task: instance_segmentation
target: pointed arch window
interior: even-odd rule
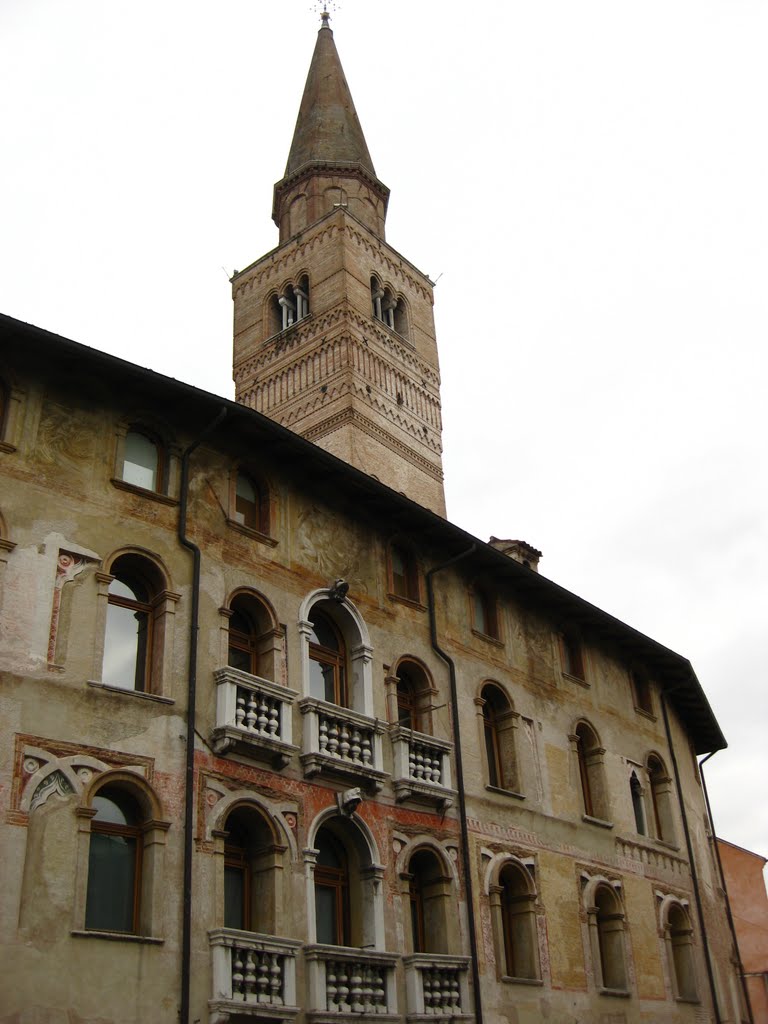
[[[328,828],[320,828],[316,840],[317,858],[314,876],[315,897],[316,933],[318,943],[342,946],[351,946],[350,927],[350,893],[349,866],[346,851],[335,835]]]
[[[134,934],[138,932],[140,904],[143,834],[143,815],[137,800],[128,792],[117,786],[104,786],[93,799],[93,806],[96,812],[92,819],[89,851],[85,925],[86,929]]]
[[[309,638],[310,680],[310,696],[324,701],[342,706],[347,706],[348,697],[347,690],[346,653],[344,641],[340,630],[330,617],[315,607],[310,614],[311,631]]]
[[[643,798],[642,787],[636,773],[633,771],[630,778],[630,792],[632,803],[636,830],[639,835],[647,835],[647,830],[645,820],[645,814]]]

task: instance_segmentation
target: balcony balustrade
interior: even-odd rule
[[[301,942],[231,929],[221,928],[208,932],[212,958],[213,996],[209,1003],[211,1024],[226,1024],[232,1015],[239,1019],[249,1016],[279,1022],[293,1022],[299,1011],[296,998],[296,981],[295,958]]]
[[[457,792],[451,788],[451,776],[450,757],[453,748],[450,742],[396,725],[391,730],[394,764],[394,785],[397,801],[409,799],[417,802],[437,805],[443,810],[451,806]]]
[[[397,954],[323,945],[306,946],[304,951],[309,996],[308,1019],[317,1022],[337,1020],[339,1015],[374,1017],[382,1021],[397,1019],[395,980],[395,964],[399,958]]]
[[[351,779],[378,792],[387,776],[383,770],[381,737],[385,728],[382,722],[348,709],[312,698],[306,698],[298,704],[304,717],[302,765],[306,776],[322,774],[347,780]]]
[[[220,755],[234,749],[248,756],[267,761],[277,768],[285,767],[299,747],[292,745],[292,705],[296,695],[295,691],[237,669],[226,667],[213,672],[217,688],[217,717],[211,740],[214,751]]]
[[[443,1018],[455,1021],[474,1019],[470,1008],[468,982],[469,958],[429,953],[421,953],[408,956],[403,959],[405,971],[407,1000],[407,1017],[409,1021],[421,1018]]]

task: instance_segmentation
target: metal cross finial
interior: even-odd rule
[[[320,13],[322,24],[327,27],[330,19],[331,12],[335,13],[341,6],[334,0],[317,0],[312,6],[311,10],[315,13]],[[322,11],[320,9],[322,5]]]

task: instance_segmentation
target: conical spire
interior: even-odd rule
[[[359,165],[369,174],[375,177],[375,171],[342,67],[329,24],[328,12],[323,11],[322,20],[304,91],[284,176],[289,178],[307,164]]]
[[[324,12],[301,103],[284,177],[274,186],[273,219],[280,229],[280,244],[305,230],[332,212],[341,209],[348,212],[381,239],[385,239],[385,221],[390,190],[377,178],[328,22],[328,12]]]

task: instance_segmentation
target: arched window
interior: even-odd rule
[[[507,862],[500,872],[497,893],[501,922],[500,926],[503,970],[506,977],[519,979],[534,980],[539,978],[539,964],[535,909],[535,893],[530,873],[517,863]]]
[[[584,681],[586,677],[583,647],[580,638],[571,632],[560,633],[560,644],[563,672],[577,679]]]
[[[416,559],[411,549],[406,545],[400,542],[393,542],[389,548],[390,591],[395,597],[416,602],[420,600],[419,578]]]
[[[410,860],[408,874],[412,948],[413,953],[448,953],[448,924],[447,915],[451,897],[450,886],[451,880],[446,876],[439,859],[433,851],[421,848],[414,853]]]
[[[311,632],[309,639],[310,677],[310,695],[318,699],[342,706],[347,706],[346,653],[344,641],[341,632],[331,618],[315,606],[310,613]]]
[[[670,843],[675,842],[674,823],[672,808],[672,782],[662,761],[656,754],[650,754],[647,761],[647,766],[655,835],[657,839]]]
[[[584,815],[606,821],[610,818],[603,764],[604,751],[594,730],[586,722],[580,722],[576,728],[574,736],[583,804]]]
[[[327,828],[320,828],[315,843],[318,852],[314,876],[315,896],[316,938],[319,943],[341,946],[351,946],[350,893],[349,864],[345,848],[336,836]]]
[[[277,333],[288,328],[309,315],[309,279],[305,274],[297,284],[288,284],[279,295],[273,295],[271,302],[270,327],[273,328],[272,333]]]
[[[154,630],[156,602],[164,587],[156,568],[147,560],[131,553],[116,558],[110,571],[114,578],[109,585],[102,679],[107,685],[140,691],[151,691],[154,672],[157,666],[155,628]]]
[[[637,775],[633,770],[630,780],[630,791],[636,828],[638,834],[643,835],[647,834],[643,801],[642,787],[638,779]]]
[[[126,435],[124,445],[124,457],[122,471],[122,480],[127,483],[150,491],[160,491],[162,486],[162,463],[160,450],[158,444],[146,434],[136,429],[131,429]]]
[[[484,686],[481,692],[484,739],[489,785],[495,787],[516,792],[519,786],[514,736],[516,717],[509,700],[499,687],[489,684]]]
[[[499,639],[499,632],[496,601],[495,596],[482,585],[477,584],[472,587],[471,594],[472,618],[473,627],[475,631],[493,639]]]
[[[602,988],[617,991],[626,991],[627,981],[624,946],[624,914],[618,894],[609,885],[603,884],[597,887],[595,894],[595,904],[591,909],[592,923],[597,933],[597,965],[599,969],[599,984]]]
[[[107,785],[103,787],[93,799],[93,807],[96,812],[91,822],[85,924],[87,929],[129,933],[138,933],[139,925],[143,839],[143,816],[140,806],[132,794],[120,787]]]
[[[675,902],[669,906],[666,917],[665,935],[675,998],[688,1001],[698,1001],[698,996],[693,953],[693,930],[687,910],[679,903]]]
[[[403,661],[397,666],[397,696],[398,724],[408,729],[429,734],[431,730],[430,718],[431,686],[424,670],[415,662]]]
[[[270,934],[274,929],[275,890],[275,844],[273,832],[258,812],[239,806],[228,815],[225,826],[226,834],[224,849],[224,927]]]
[[[408,338],[408,318],[406,306],[403,299],[397,297],[389,287],[384,287],[376,276],[372,275],[370,280],[372,311],[372,316],[385,324],[404,338]]]

